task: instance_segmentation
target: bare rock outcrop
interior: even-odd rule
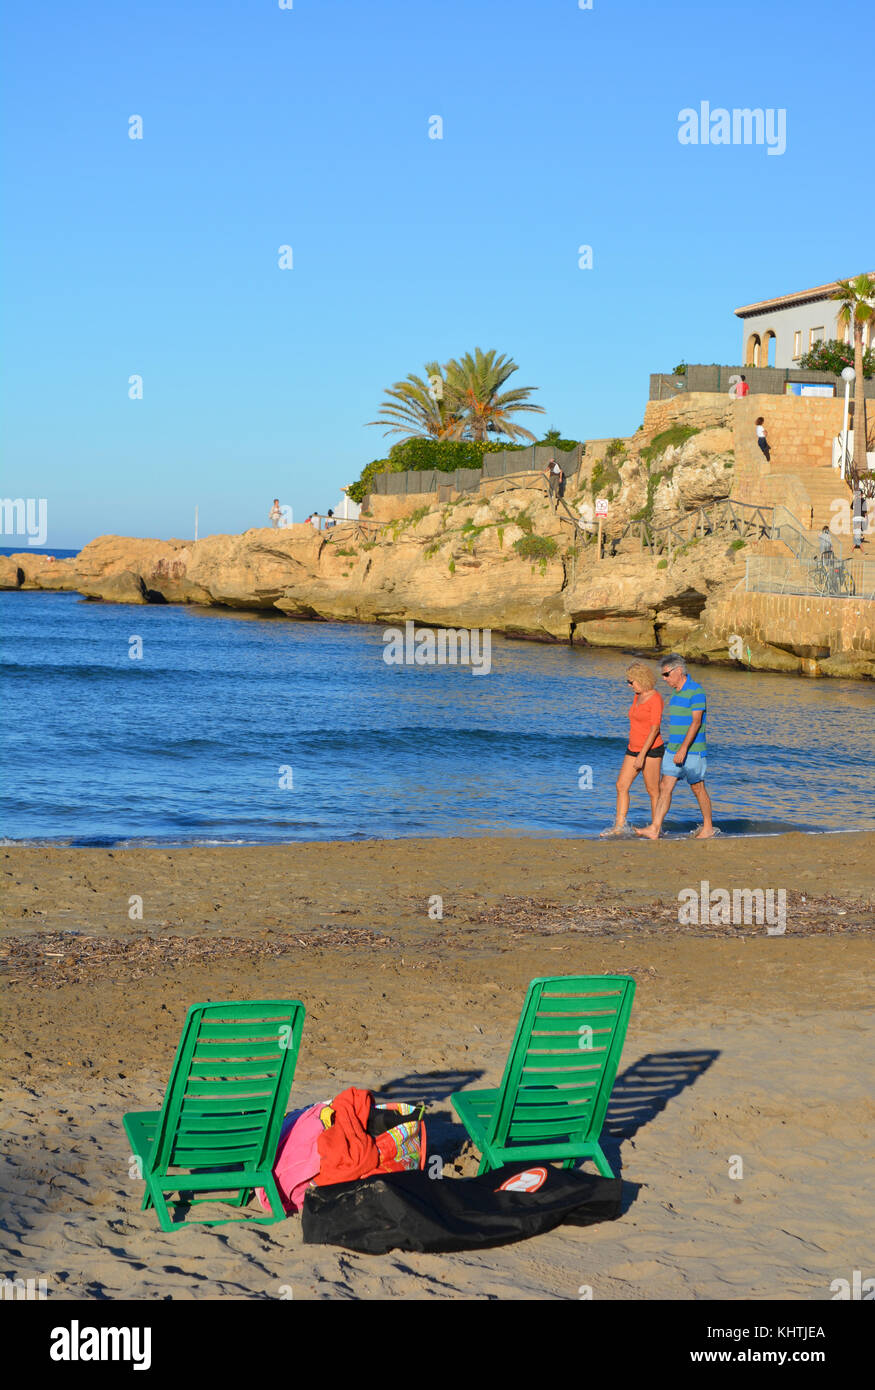
[[[321,534],[306,524],[186,541],[100,536],[71,561],[25,554],[0,559],[0,588],[73,589],[90,599],[121,603],[189,603],[255,611],[277,611],[291,618],[399,624],[409,619],[426,626],[486,628],[512,636],[639,649],[676,648],[694,660],[736,663],[734,636],[749,632],[743,664],[759,668],[863,677],[870,673],[867,652],[845,650],[860,641],[857,632],[830,641],[817,658],[794,646],[801,634],[744,627],[742,543],[721,532],[684,538],[661,558],[641,549],[634,532],[599,561],[592,535],[576,526],[577,507],[606,490],[610,493],[609,542],[617,542],[630,519],[643,514],[656,526],[730,494],[734,474],[731,430],[710,422],[698,433],[655,454],[647,433],[626,442],[626,456],[619,453],[570,479],[567,498],[572,514],[552,508],[542,477],[490,480],[478,491],[444,504],[434,501],[390,522],[343,523]]]

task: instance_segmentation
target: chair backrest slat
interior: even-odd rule
[[[186,1016],[161,1111],[153,1149],[153,1173],[165,1177],[169,1168],[240,1164],[259,1169],[273,1159],[295,1069],[305,1010],[300,1001],[269,1000],[194,1005]]]
[[[620,1058],[636,985],[630,976],[542,977],[531,982],[508,1057],[488,1140],[499,1149],[517,1143],[556,1142],[566,1135],[585,1142],[600,1133]]]

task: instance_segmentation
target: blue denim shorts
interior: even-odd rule
[[[661,765],[661,773],[665,776],[685,781],[691,785],[697,784],[705,779],[707,760],[706,755],[692,752],[688,753],[683,764],[679,766],[674,762],[675,753],[666,750]]]

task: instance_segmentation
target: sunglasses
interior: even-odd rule
[[[670,676],[673,673],[670,671],[668,672],[662,672],[662,678],[668,680]]]

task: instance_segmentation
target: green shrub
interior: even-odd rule
[[[514,542],[513,548],[521,557],[542,560],[546,565],[546,559],[556,554],[558,547],[556,542],[553,538],[536,536],[529,533]]]
[[[642,450],[640,456],[648,468],[654,460],[670,446],[678,446],[694,435],[700,432],[699,428],[686,425],[676,424],[656,435],[649,445]]]
[[[411,470],[415,471],[432,470],[451,472],[459,468],[477,469],[482,467],[483,454],[515,450],[523,446],[492,440],[484,441],[462,440],[438,440],[422,437],[415,437],[395,444],[388,452],[394,471]]]
[[[388,472],[433,470],[453,473],[458,468],[477,469],[482,468],[484,454],[523,451],[531,449],[532,445],[492,439],[484,441],[464,440],[439,440],[423,437],[416,437],[399,442],[390,448],[388,458],[373,461],[364,468],[357,482],[348,489],[348,496],[360,504],[367,493],[373,490],[374,479],[379,473]],[[558,431],[552,430],[537,444],[563,452],[570,452],[577,447],[578,441],[563,439]]]
[[[355,502],[359,504],[363,502],[365,495],[373,490],[375,478],[379,473],[401,471],[393,466],[390,459],[376,459],[365,466],[357,482],[350,486],[347,491],[347,495]]]
[[[550,448],[563,452],[570,452],[576,448],[579,442],[575,440],[566,440],[561,437],[561,432],[552,427],[546,433],[543,439],[537,442],[538,446]]]
[[[531,517],[525,512],[521,512],[515,519],[515,524],[527,535],[531,535],[533,528],[533,523]]]
[[[664,569],[668,567],[668,562],[667,558],[663,558],[658,561],[657,566],[658,569]]]
[[[744,539],[739,537],[734,539],[731,543],[731,550],[737,551],[744,547],[746,543]]]
[[[594,499],[608,486],[617,486],[620,482],[620,475],[618,469],[610,462],[597,461],[594,465],[590,481],[590,492]]]
[[[456,568],[455,561],[452,557],[449,561],[448,568],[450,573],[454,573]]]
[[[644,506],[632,516],[632,520],[637,521],[641,520],[650,522],[652,518],[655,496],[661,482],[670,479],[673,473],[675,465],[670,465],[667,469],[652,473],[648,476],[646,500]]]
[[[339,556],[356,556],[356,551],[352,547],[347,549],[337,549],[336,554]]]
[[[819,342],[807,353],[802,356],[797,363],[798,367],[809,370],[817,370],[840,375],[845,366],[855,366],[855,350],[853,345],[837,340],[831,340],[827,342]],[[875,372],[875,348],[870,347],[863,352],[863,379],[871,378]]]

